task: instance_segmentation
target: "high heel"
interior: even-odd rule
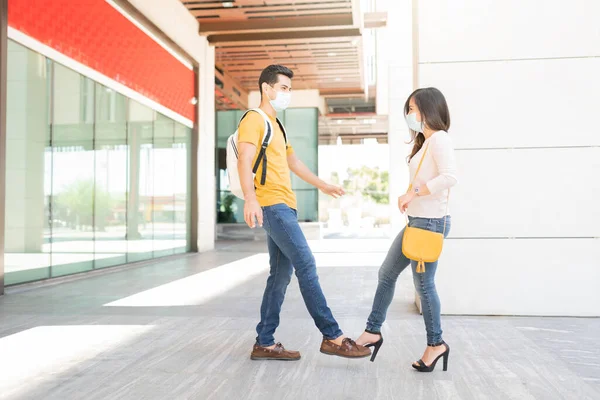
[[[442,341],[441,343],[432,346],[430,347],[435,347],[440,345],[444,345],[447,349],[441,354],[432,362],[430,366],[427,366],[421,358],[417,362],[418,365],[412,364],[413,368],[420,372],[432,372],[434,369],[438,360],[443,357],[443,371],[447,371],[448,367],[448,363],[450,348],[448,344]]]
[[[366,330],[365,332],[376,335],[380,335],[380,339],[378,341],[373,343],[365,344],[364,347],[371,348],[369,347],[374,347],[371,357],[370,361],[374,363],[375,357],[376,359],[377,354],[383,343],[383,337],[381,333],[379,332],[374,332],[368,331]]]

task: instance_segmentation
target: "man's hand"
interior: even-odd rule
[[[325,183],[324,184],[319,187],[319,188],[323,193],[333,197],[336,198],[340,197],[345,194],[345,193],[344,189],[338,186],[333,185]]]
[[[250,228],[256,228],[256,221],[258,221],[258,224],[261,228],[263,224],[263,212],[256,198],[245,200],[244,207],[244,217],[245,221]]]
[[[415,195],[416,194],[412,191],[408,193],[403,195],[398,198],[398,206],[401,212],[401,213],[405,213],[407,208],[408,208],[409,203],[414,199]]]

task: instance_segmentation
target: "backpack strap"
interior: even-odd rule
[[[287,136],[286,131],[284,127],[284,126],[281,121],[277,118],[276,120],[284,136],[284,139],[287,146]]]
[[[266,150],[268,146],[272,140],[273,136],[273,130],[271,122],[269,118],[265,112],[259,108],[249,109],[240,119],[240,123],[247,114],[252,111],[259,113],[263,118],[265,125],[263,139],[262,143],[260,147],[259,153],[252,170],[255,175],[262,161],[263,167],[260,183],[263,185],[266,183],[267,165],[267,159]]]

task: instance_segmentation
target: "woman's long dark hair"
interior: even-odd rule
[[[420,112],[421,118],[429,129],[436,131],[448,131],[450,127],[450,114],[446,100],[442,93],[437,88],[430,87],[415,90],[406,101],[404,111],[406,116],[409,111],[409,104],[412,97]],[[411,141],[408,143],[414,143],[412,151],[408,158],[409,162],[422,147],[425,141],[425,134],[411,130]]]

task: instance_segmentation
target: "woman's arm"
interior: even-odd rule
[[[417,196],[427,196],[450,188],[458,183],[456,163],[454,153],[454,148],[451,140],[447,133],[435,138],[437,139],[431,144],[430,149],[433,158],[439,172],[439,175],[407,193],[399,197],[398,202],[399,209],[404,213],[407,208],[409,203]]]
[[[438,170],[439,175],[420,186],[418,192],[418,196],[425,196],[439,192],[450,188],[458,183],[456,161],[452,141],[448,134],[445,133],[436,137],[434,142],[431,147],[431,153]]]

